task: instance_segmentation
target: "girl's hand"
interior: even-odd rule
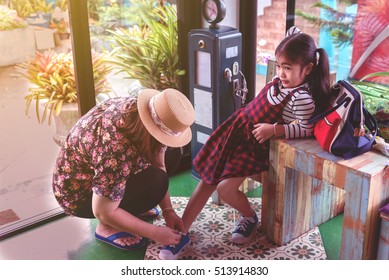
[[[255,139],[260,143],[262,143],[269,139],[276,134],[274,132],[275,129],[273,124],[263,123],[257,123],[259,124],[255,124],[252,133],[253,134]]]
[[[183,222],[182,220],[174,211],[170,211],[165,214],[163,214],[163,216],[166,222],[166,225],[172,229],[177,230],[181,232],[183,232],[185,231]]]

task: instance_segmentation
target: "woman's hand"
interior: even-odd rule
[[[184,225],[182,220],[174,211],[170,211],[162,214],[166,222],[166,225],[172,229],[177,230],[180,232],[185,232]]]
[[[275,127],[273,124],[263,123],[257,123],[259,124],[255,124],[252,133],[257,141],[260,143],[262,143],[269,139],[273,136],[275,135]]]
[[[177,245],[179,242],[181,238],[181,234],[176,230],[171,229],[171,228],[163,226],[156,226],[155,235],[152,239],[159,243],[163,245]]]

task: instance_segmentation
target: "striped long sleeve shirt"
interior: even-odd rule
[[[300,88],[302,89],[294,92],[291,98],[285,107],[283,111],[283,115],[285,134],[285,139],[296,138],[309,137],[313,135],[314,124],[308,124],[308,120],[312,115],[314,113],[315,107],[314,101],[310,93],[306,91],[304,87]],[[273,95],[271,91],[269,91],[267,97],[269,102],[273,105],[278,104],[285,98],[290,91],[295,89],[288,89],[280,88],[280,92],[276,95]]]

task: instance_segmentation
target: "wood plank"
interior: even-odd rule
[[[377,174],[371,178],[370,193],[370,197],[368,205],[368,210],[366,219],[365,234],[364,250],[363,259],[375,259],[377,254],[379,236],[380,232],[379,226],[380,222],[379,209],[385,205],[389,200],[389,181],[384,179],[383,174]]]
[[[284,142],[279,142],[277,160],[277,164],[275,172],[276,176],[272,176],[275,180],[276,185],[271,187],[274,188],[275,193],[274,194],[274,204],[275,206],[274,211],[274,215],[275,222],[273,226],[274,228],[274,237],[277,242],[282,242],[282,237],[284,233],[283,223],[284,215],[284,203],[285,199],[284,196],[286,193],[285,189],[286,171],[286,162],[293,162],[294,153],[286,153],[287,147]]]
[[[380,234],[378,244],[377,260],[389,260],[389,216],[384,216],[386,215],[381,214],[381,223]]]

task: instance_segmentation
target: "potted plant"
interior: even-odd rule
[[[129,90],[129,94],[136,95],[142,87],[160,90],[168,88],[174,88],[179,89],[179,77],[185,74],[185,70],[181,69],[179,65],[178,50],[178,42],[177,15],[176,6],[168,4],[164,1],[152,1],[133,1],[131,6],[138,18],[138,25],[125,29],[118,28],[114,31],[107,30],[112,34],[114,43],[111,55],[113,66],[117,66],[118,72],[126,73],[128,77],[137,80]],[[183,148],[168,148],[165,155],[167,157],[175,157],[175,153],[184,154]]]
[[[55,30],[54,36],[55,42],[57,46],[65,46],[67,45],[70,49],[70,28],[68,11],[67,4],[67,0],[56,0],[56,2],[55,6],[53,10],[50,24],[50,28]]]
[[[28,17],[25,18],[30,25],[43,27],[45,28],[49,28],[49,25],[51,20],[54,2],[48,2],[45,0],[25,0],[23,1],[18,1],[20,6],[18,8],[21,14],[26,14],[29,10],[31,11]],[[27,9],[23,8],[27,6],[28,8]]]
[[[138,80],[143,87],[151,88],[161,90],[168,88],[179,88],[179,76],[184,75],[186,71],[179,68],[178,52],[177,17],[175,5],[167,5],[156,6],[152,11],[140,9],[139,14],[141,21],[139,24],[127,29],[117,29],[111,32],[113,40],[115,43],[111,55],[113,64],[117,66],[119,72],[125,72],[129,78]]]
[[[57,20],[52,19],[50,24],[50,28],[55,30],[55,36],[58,36],[58,39],[61,40],[66,40],[70,38],[70,31],[67,23],[62,19],[57,21]]]
[[[28,61],[16,66],[18,72],[35,86],[29,89],[29,94],[25,96],[26,104],[26,114],[28,113],[31,103],[35,102],[35,109],[37,118],[39,123],[44,123],[47,118],[49,126],[53,115],[57,131],[54,140],[61,145],[69,130],[74,124],[79,117],[77,103],[78,96],[77,91],[74,73],[73,56],[71,52],[65,53],[57,53],[52,50],[45,52],[36,51],[36,57]],[[92,51],[92,59],[95,87],[96,94],[104,93],[108,94],[110,87],[105,76],[111,71],[111,67],[106,61],[106,55]],[[41,103],[44,107],[42,112]],[[64,129],[61,124],[66,125]],[[66,116],[68,114],[72,117]]]
[[[28,23],[18,16],[15,10],[10,9],[6,6],[1,6],[0,4],[0,31],[11,30],[19,28],[24,28],[28,26]]]
[[[25,19],[31,19],[31,20],[35,17],[37,17],[37,14],[41,14],[44,18],[46,18],[49,23],[51,15],[51,12],[53,7],[53,3],[50,2],[45,0],[8,0],[2,2],[6,2],[6,5],[17,12],[18,16]]]

